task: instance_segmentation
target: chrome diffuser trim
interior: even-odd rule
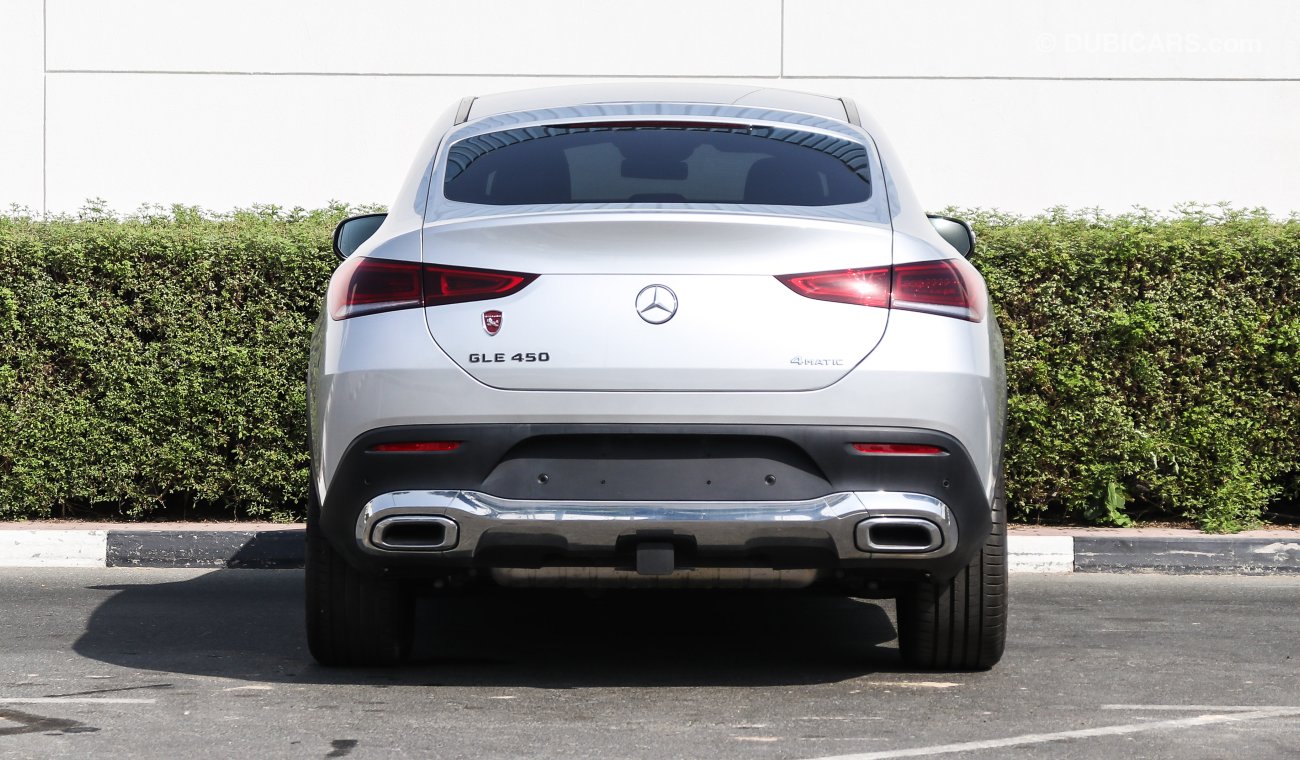
[[[450,550],[457,545],[459,528],[454,521],[445,517],[413,514],[411,515],[392,515],[380,518],[374,522],[369,534],[371,543],[377,548],[388,551],[412,551],[425,552]],[[388,532],[393,528],[399,528],[406,525],[417,526],[435,525],[443,529],[442,540],[435,543],[422,544],[410,542],[388,541]]]
[[[841,560],[877,557],[930,559],[951,553],[957,544],[957,524],[944,502],[927,495],[899,492],[842,492],[810,500],[773,502],[730,502],[550,501],[505,499],[474,491],[436,491],[400,491],[383,494],[368,502],[358,515],[355,538],[363,551],[376,555],[416,554],[429,552],[385,549],[374,543],[374,525],[399,514],[446,518],[456,524],[459,533],[455,547],[438,553],[442,556],[472,557],[483,536],[494,531],[562,538],[573,551],[611,549],[620,537],[644,530],[668,530],[693,537],[700,548],[741,548],[751,541],[776,538],[822,540],[831,539]],[[857,545],[857,526],[866,519],[907,518],[932,524],[942,540],[937,548],[925,552],[863,551]]]
[[[860,522],[856,529],[857,545],[865,551],[888,553],[907,553],[930,552],[942,548],[945,540],[938,525],[927,519],[908,517],[890,516],[886,517],[871,517]],[[918,528],[926,532],[927,541],[924,546],[896,543],[887,543],[873,539],[871,528],[881,526]]]

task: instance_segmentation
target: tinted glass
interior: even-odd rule
[[[861,144],[840,138],[791,129],[737,125],[595,125],[587,124],[521,128],[478,135],[456,142],[449,151],[444,193],[449,200],[490,205],[589,203],[706,203],[817,206],[859,203],[871,196],[869,154]]]
[[[337,229],[335,238],[336,252],[343,258],[350,256],[378,230],[385,220],[387,214],[374,214],[355,217],[344,220]]]

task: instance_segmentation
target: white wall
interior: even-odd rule
[[[1284,215],[1300,208],[1300,4],[1287,0],[1102,0],[1046,3],[1035,0],[618,0],[478,0],[454,3],[430,0],[0,0],[0,210],[12,204],[53,212],[74,211],[94,196],[127,213],[143,203],[190,203],[221,210],[258,203],[317,206],[331,200],[388,203],[431,117],[463,95],[606,78],[680,78],[761,83],[853,97],[885,125],[927,207],[982,206],[1029,213],[1055,205],[1123,210],[1135,204],[1166,209],[1184,200],[1264,206]]]

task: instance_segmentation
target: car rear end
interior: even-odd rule
[[[877,142],[858,125],[804,113],[734,106],[655,102],[590,105],[501,113],[453,126],[441,140],[413,197],[420,214],[395,214],[336,272],[312,348],[313,534],[324,546],[319,557],[389,591],[486,575],[507,586],[802,586],[830,580],[868,596],[910,595],[915,587],[951,584],[984,550],[996,521],[1003,405],[1000,341],[979,274],[935,233],[882,162]],[[318,635],[312,650],[323,660],[356,661],[339,652],[400,651],[393,641],[329,644]]]

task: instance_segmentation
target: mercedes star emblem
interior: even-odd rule
[[[676,294],[668,287],[656,284],[645,287],[638,294],[636,300],[636,308],[639,315],[643,320],[651,324],[662,324],[672,319],[678,308],[678,300]]]

